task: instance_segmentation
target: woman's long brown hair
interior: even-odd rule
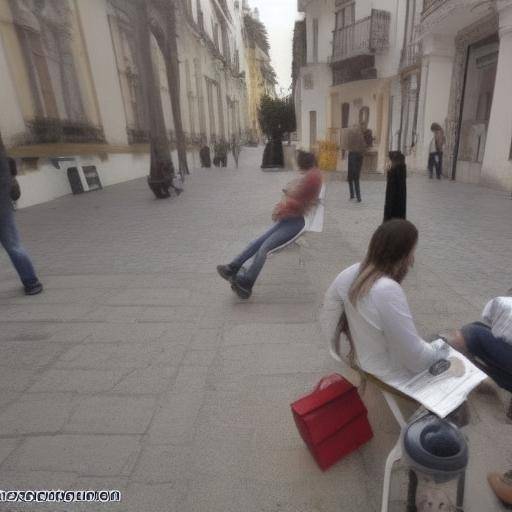
[[[382,277],[389,277],[400,284],[405,277],[409,267],[409,257],[418,240],[418,230],[411,222],[401,219],[393,219],[382,224],[374,233],[371,239],[366,257],[360,267],[358,274],[349,291],[349,299],[355,307],[358,300],[368,294],[375,282]]]

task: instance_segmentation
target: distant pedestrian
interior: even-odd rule
[[[206,168],[210,168],[212,163],[211,161],[210,148],[206,145],[204,145],[200,150],[199,154],[201,162],[201,167]]]
[[[231,149],[236,168],[238,169],[238,165],[239,157],[241,150],[241,146],[239,141],[235,134],[234,136],[233,134],[231,145]]]
[[[407,172],[404,155],[399,151],[391,151],[389,154],[389,160],[387,172],[387,178],[384,213],[384,222],[394,218],[406,219],[406,199],[407,195],[406,184],[406,176]]]
[[[20,243],[18,232],[16,228],[11,196],[12,186],[12,177],[11,172],[3,143],[0,136],[0,242],[8,254],[23,284],[26,295],[34,295],[39,293],[44,289],[38,279],[31,261],[27,253]]]
[[[429,178],[433,180],[433,173],[435,168],[437,179],[441,180],[442,171],[443,151],[445,143],[445,136],[442,127],[437,123],[432,123],[431,130],[433,135],[430,143],[429,150],[428,168],[429,172]]]
[[[366,123],[360,123],[348,131],[346,144],[346,148],[348,151],[348,179],[350,194],[350,200],[355,199],[359,202],[361,202],[360,182],[360,176],[363,162],[364,154],[368,146],[366,135],[367,131]]]
[[[248,299],[251,295],[253,286],[264,265],[269,252],[292,241],[305,227],[304,215],[317,203],[322,185],[322,176],[320,171],[317,167],[315,156],[311,153],[299,151],[297,161],[299,169],[303,174],[302,178],[291,183],[283,190],[284,195],[280,202],[275,206],[272,215],[273,225],[262,235],[250,243],[244,251],[227,265],[219,265],[216,270],[222,278],[230,281],[232,290],[242,299]],[[242,270],[242,265],[252,257],[252,263],[246,271]]]
[[[228,151],[229,147],[227,143],[223,140],[222,140],[214,145],[214,158],[213,162],[216,167],[226,167],[227,165]]]

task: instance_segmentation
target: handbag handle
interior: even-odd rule
[[[324,377],[319,381],[314,390],[315,392],[318,391],[322,390],[339,381],[344,379],[338,374],[335,373]]]

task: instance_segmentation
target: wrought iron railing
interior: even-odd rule
[[[424,0],[423,5],[423,10],[422,15],[423,17],[427,16],[437,9],[439,7],[444,4],[448,0]]]
[[[334,31],[332,62],[337,62],[355,56],[364,54],[377,53],[389,47],[389,35],[390,13],[386,11],[373,9],[371,15],[358,21],[351,25],[338,29]]]
[[[413,42],[415,43],[410,43],[404,47],[401,59],[401,63],[400,67],[403,69],[417,65],[421,59],[421,42]]]

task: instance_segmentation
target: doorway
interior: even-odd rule
[[[478,183],[480,179],[482,164],[484,157],[488,126],[492,105],[496,76],[499,47],[499,39],[496,35],[470,46],[468,50],[468,55],[466,77],[466,85],[463,97],[461,119],[459,130],[459,145],[457,154],[456,173],[458,180],[470,183]]]

